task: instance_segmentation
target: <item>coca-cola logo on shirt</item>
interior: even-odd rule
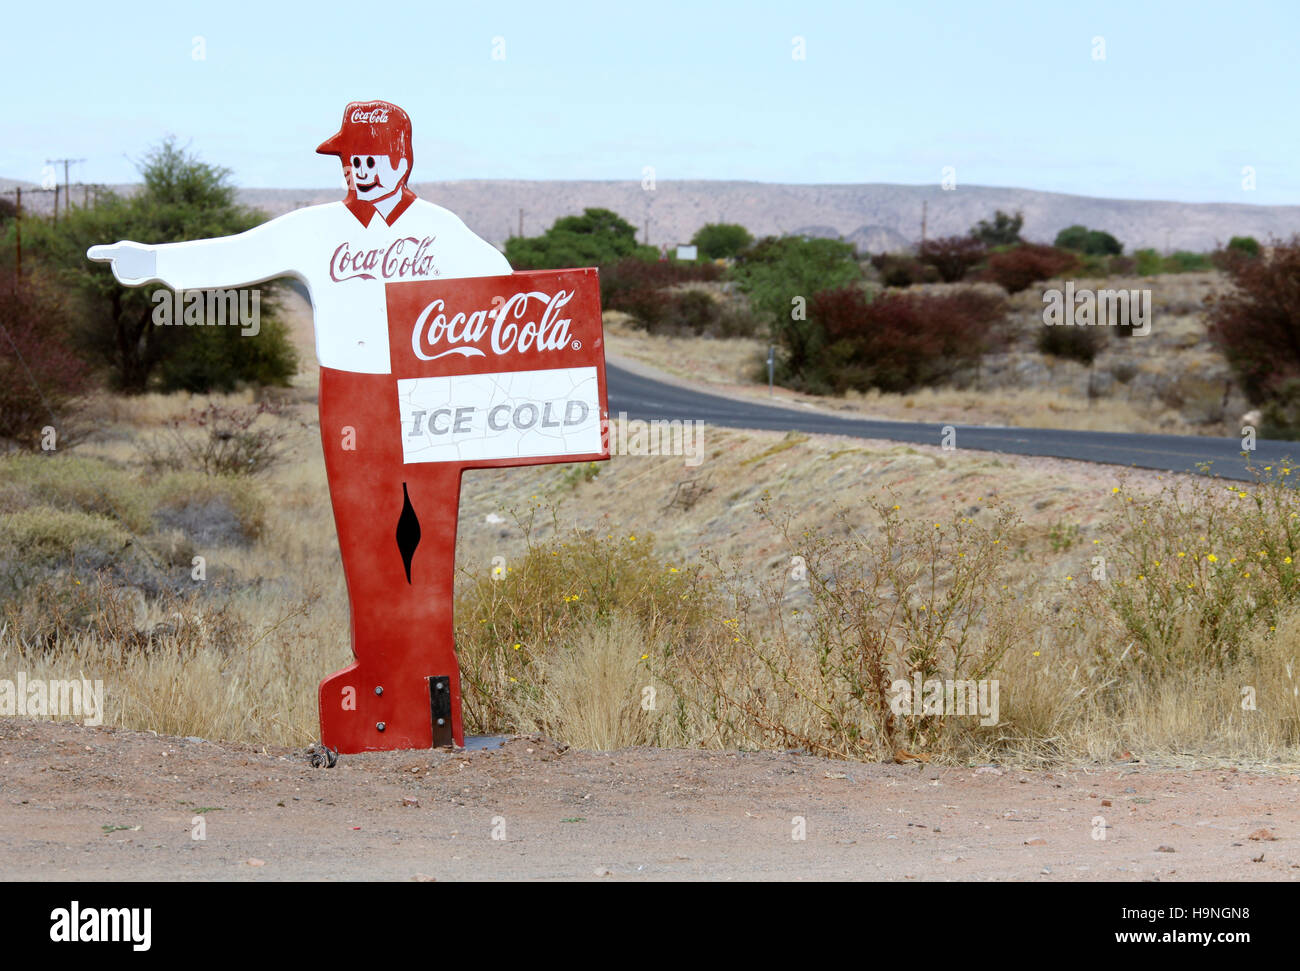
[[[351,123],[361,123],[380,124],[388,122],[388,112],[387,108],[376,107],[367,111],[360,109],[355,109],[350,116]]]
[[[354,279],[373,280],[380,278],[384,280],[409,280],[437,276],[432,249],[435,237],[429,236],[421,239],[416,237],[400,237],[387,246],[366,249],[354,248],[346,241],[335,250],[330,263],[330,278],[336,282]]]
[[[419,360],[430,361],[454,354],[468,358],[486,356],[484,345],[496,356],[532,350],[553,351],[570,346],[570,318],[559,316],[576,291],[560,289],[553,294],[538,291],[518,292],[506,298],[498,298],[494,307],[454,313],[448,317],[443,299],[437,299],[427,304],[416,320],[411,337],[412,351]]]

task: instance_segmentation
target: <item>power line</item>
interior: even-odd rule
[[[58,159],[46,159],[46,165],[62,164],[64,168],[65,180],[64,187],[65,209],[70,209],[71,203],[69,173],[70,165],[84,162],[87,159],[58,158]],[[58,196],[56,191],[55,202],[54,217],[57,222],[58,206]]]

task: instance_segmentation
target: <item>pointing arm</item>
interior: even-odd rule
[[[269,221],[238,235],[167,244],[148,245],[127,241],[90,247],[87,252],[88,259],[109,262],[118,281],[130,287],[158,281],[175,290],[217,289],[233,288],[297,272],[294,257],[301,254],[300,233],[294,233],[295,213]]]

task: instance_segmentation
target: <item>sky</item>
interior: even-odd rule
[[[385,99],[405,107],[414,126],[414,181],[464,179],[587,179],[640,181],[650,167],[656,180],[715,179],[802,183],[941,183],[947,166],[956,182],[1136,199],[1300,205],[1300,56],[1300,4],[1235,2],[855,3],[787,2],[420,3],[168,2],[10,4],[3,17],[5,98],[0,103],[0,176],[41,182],[48,158],[79,158],[71,180],[110,184],[137,180],[136,162],[168,134],[246,187],[323,187],[340,184],[339,162],[313,152],[336,129],[347,101]]]

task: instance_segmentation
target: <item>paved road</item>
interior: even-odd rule
[[[624,412],[631,419],[693,419],[728,427],[843,435],[933,445],[940,444],[943,425],[840,417],[795,406],[768,405],[729,398],[653,380],[607,362],[606,369],[611,416]],[[1213,462],[1212,473],[1230,478],[1250,479],[1241,454],[1241,439],[1169,435],[956,425],[955,441],[958,448],[1062,458],[1177,472],[1197,472],[1198,463]],[[1300,456],[1300,442],[1259,440],[1252,460],[1256,466],[1275,464],[1289,456]]]

